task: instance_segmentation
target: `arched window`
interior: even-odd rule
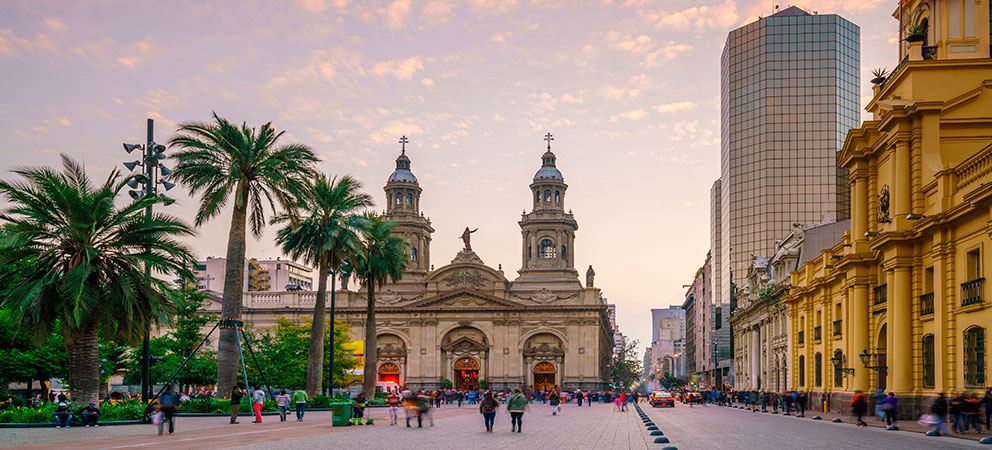
[[[557,204],[561,202],[561,198],[560,191],[555,190],[555,203]]]
[[[546,202],[550,202],[551,200],[551,191],[549,190],[545,190],[544,193],[544,201]]]
[[[934,336],[933,334],[928,334],[922,337],[922,356],[923,388],[935,388],[935,359]]]
[[[562,247],[561,245],[561,259],[563,260],[567,260],[567,247],[563,245]]]
[[[985,363],[986,356],[985,349],[985,332],[984,328],[977,326],[973,326],[964,331],[964,372],[965,386],[970,387],[984,387],[986,378],[984,373],[986,368]]]
[[[401,205],[402,203],[402,197],[400,193],[396,193],[395,198],[395,204],[397,205]]]
[[[550,239],[543,239],[540,244],[541,248],[540,254],[542,258],[548,259],[556,257],[555,252],[555,247],[553,243]]]
[[[409,205],[413,205],[414,201],[414,197],[412,193],[408,193],[407,196],[407,204]]]
[[[410,251],[410,260],[416,263],[418,256],[417,248],[413,247]]]
[[[814,370],[815,386],[822,386],[822,355],[819,351],[814,356]]]
[[[799,355],[798,366],[799,364],[798,370],[799,386],[805,386],[805,359],[804,355]]]
[[[534,199],[535,203],[540,203],[540,191],[536,190],[534,192]]]
[[[838,348],[834,353],[834,360],[840,362],[840,364],[834,364],[834,387],[842,387],[844,374],[842,369],[844,366],[843,352]]]
[[[528,246],[527,253],[529,254],[527,255],[529,259],[532,258],[532,246]]]

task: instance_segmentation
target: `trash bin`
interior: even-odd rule
[[[330,406],[332,413],[332,426],[348,426],[353,412],[353,405],[351,401],[331,401]]]

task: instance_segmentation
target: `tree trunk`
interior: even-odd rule
[[[313,315],[313,320],[310,339],[310,344],[307,365],[306,390],[310,397],[320,394],[323,380],[322,374],[325,337],[325,313],[327,301],[327,277],[328,273],[327,258],[322,255],[318,261],[318,284]]]
[[[377,378],[377,355],[375,311],[374,288],[374,281],[368,272],[366,281],[367,286],[368,300],[367,314],[365,327],[364,374],[364,381],[363,388],[366,398],[373,399],[374,397]]]
[[[31,400],[33,396],[33,380],[29,378],[26,383],[26,393],[25,400],[26,398],[28,404],[30,405],[31,404]]]
[[[330,392],[330,397],[333,397],[334,379],[335,342],[335,324],[336,270],[332,270],[330,276],[331,281],[330,298],[329,335],[328,340],[329,352],[328,371],[329,377],[328,384]]]
[[[97,334],[97,327],[93,324],[87,324],[74,338],[67,346],[68,360],[68,376],[71,398],[76,405],[83,405],[93,402],[98,402],[100,383],[100,365],[99,348]]]
[[[245,274],[246,229],[247,209],[247,189],[239,183],[237,190],[230,227],[222,302],[221,319],[241,320],[242,304]],[[229,396],[233,386],[237,384],[239,363],[238,348],[238,336],[233,328],[220,328],[217,359],[218,363],[218,372],[217,391],[225,397]]]

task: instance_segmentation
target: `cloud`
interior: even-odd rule
[[[505,15],[514,9],[517,5],[517,0],[472,0],[471,3],[472,7],[478,12],[489,15]]]
[[[656,28],[670,30],[691,30],[700,32],[708,28],[728,28],[736,24],[739,18],[735,0],[726,0],[722,4],[711,6],[696,6],[676,11],[668,11],[662,10],[655,13],[649,13],[646,18],[655,23]]]
[[[626,88],[612,85],[608,85],[599,89],[597,93],[604,98],[612,100],[624,100],[638,97],[641,93],[640,89],[634,88]]]
[[[132,69],[136,67],[138,63],[138,58],[134,56],[128,56],[124,57],[118,58],[116,62],[119,67],[123,67],[125,68]]]
[[[411,9],[411,0],[395,0],[388,5],[382,12],[384,18],[388,27],[393,30],[397,30],[403,28]]]
[[[53,31],[62,31],[65,29],[65,25],[63,21],[57,18],[53,17],[48,17],[43,20],[42,23],[45,27]]]
[[[616,40],[613,45],[615,48],[633,53],[644,53],[652,49],[650,37],[644,34],[641,34],[637,36],[623,36]],[[611,32],[610,35],[612,35],[616,32]]]
[[[344,10],[347,6],[349,2],[348,0],[299,0],[299,3],[303,10],[310,13],[321,13],[328,9],[329,6],[338,10]]]
[[[672,60],[679,56],[691,50],[691,46],[683,44],[678,44],[672,41],[671,40],[668,44],[660,47],[656,50],[646,55],[644,61],[644,65],[647,67],[657,67],[664,63]]]
[[[424,66],[420,57],[418,56],[399,60],[387,61],[377,63],[372,67],[371,71],[374,75],[382,77],[391,76],[399,80],[409,80],[418,72],[423,70]]]
[[[503,33],[497,33],[490,38],[490,42],[497,44],[501,44],[499,45],[505,44],[507,34]]]
[[[423,7],[421,13],[421,17],[424,22],[430,25],[438,25],[450,21],[453,9],[450,3],[446,0],[432,0]]]
[[[560,98],[560,100],[564,103],[573,104],[582,103],[582,99],[571,95],[569,94],[563,94]]]
[[[659,113],[669,113],[683,111],[695,108],[698,105],[694,102],[690,101],[683,101],[681,102],[670,103],[657,105],[655,108]]]
[[[624,112],[611,116],[610,119],[611,122],[618,122],[623,119],[638,121],[647,116],[647,112],[643,109],[639,108],[631,111]]]
[[[428,88],[432,88],[435,84],[433,80],[429,78],[424,78],[420,80],[421,85]]]
[[[146,109],[160,111],[175,109],[187,106],[189,103],[187,99],[173,94],[160,88],[147,91],[141,97],[136,100],[136,104]]]

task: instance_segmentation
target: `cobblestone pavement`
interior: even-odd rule
[[[675,408],[654,408],[642,404],[643,409],[671,441],[671,445],[681,450],[704,449],[752,449],[775,448],[804,449],[950,449],[979,448],[984,447],[976,441],[947,437],[928,437],[920,433],[904,431],[887,431],[881,428],[869,427],[857,427],[852,423],[833,423],[827,420],[816,421],[806,418],[759,413],[728,407],[698,405],[691,408],[679,402]]]
[[[385,409],[371,409],[376,426],[329,428],[329,412],[310,412],[303,423],[292,421],[280,423],[276,417],[266,416],[264,424],[248,424],[252,418],[242,416],[240,425],[230,425],[224,417],[179,418],[175,435],[157,436],[152,426],[144,425],[62,429],[0,429],[0,446],[19,446],[27,448],[65,448],[70,442],[73,450],[97,448],[140,448],[154,446],[173,448],[244,448],[267,449],[290,448],[348,448],[461,449],[466,447],[488,449],[512,447],[521,449],[542,448],[593,449],[641,449],[655,447],[633,409],[623,414],[614,412],[611,405],[595,404],[591,406],[563,405],[563,412],[557,416],[552,416],[548,405],[534,404],[524,416],[524,433],[510,433],[510,417],[503,408],[497,416],[494,433],[486,433],[477,406],[466,405],[461,408],[446,405],[434,412],[435,426],[405,428],[402,416],[398,426],[389,426]]]

